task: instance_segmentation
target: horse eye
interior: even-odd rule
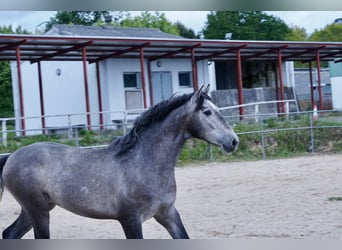
[[[203,111],[204,114],[208,116],[212,114],[211,110],[207,110]]]

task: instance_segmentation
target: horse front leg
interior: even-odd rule
[[[172,206],[165,209],[164,209],[155,215],[154,217],[161,225],[165,227],[173,239],[189,239],[189,237],[184,226],[180,216],[177,210],[174,206]]]
[[[142,226],[142,222],[134,217],[128,217],[130,218],[120,219],[119,221],[124,231],[125,235],[127,239],[143,239]]]

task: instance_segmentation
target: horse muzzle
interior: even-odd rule
[[[239,141],[238,137],[236,136],[232,137],[234,138],[230,138],[226,140],[223,142],[222,142],[221,146],[225,152],[229,153],[232,152],[236,151],[238,147]]]

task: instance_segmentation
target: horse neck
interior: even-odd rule
[[[157,123],[150,126],[140,138],[143,144],[143,150],[149,155],[150,159],[154,159],[158,163],[162,162],[164,164],[158,164],[161,165],[168,166],[172,168],[174,167],[178,159],[180,153],[185,142],[187,138],[187,134],[185,131],[186,116],[185,111],[183,107],[179,107],[179,108],[173,111],[162,121]]]

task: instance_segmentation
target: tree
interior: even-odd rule
[[[294,27],[291,27],[289,32],[286,37],[286,40],[291,41],[304,41],[308,40],[308,34],[306,32],[305,28],[301,28],[297,26],[292,26]]]
[[[87,26],[92,25],[96,23],[110,13],[107,11],[58,11],[54,17],[50,18],[50,21],[46,24],[45,29],[47,31],[51,29],[53,25],[58,24],[70,24],[89,25]]]
[[[181,22],[177,21],[175,24],[177,28],[179,31],[179,35],[186,38],[195,39],[199,39],[200,37],[197,33],[197,36],[195,32],[193,29],[188,28],[183,24]]]
[[[11,73],[10,66],[8,61],[0,61],[0,113],[0,117],[12,117],[14,113],[13,100],[12,90]],[[11,25],[10,26],[6,26],[0,27],[0,33],[9,34],[17,33],[23,34],[27,34],[30,32],[28,32],[20,26],[18,26],[14,31]]]
[[[147,28],[155,28],[159,29],[164,32],[176,35],[180,35],[180,33],[176,25],[174,24],[166,18],[164,13],[155,12],[154,16],[151,12],[145,11],[139,16],[131,17],[130,15],[126,16],[128,17],[122,21],[121,24],[122,27],[126,27]]]
[[[333,42],[341,42],[342,40],[342,24],[340,23],[334,23],[326,26],[323,29],[319,30],[316,29],[309,38],[310,41]]]
[[[207,22],[205,28],[201,31],[206,39],[226,39],[226,34],[231,33],[231,40],[285,40],[286,36],[290,31],[287,25],[281,19],[265,13],[261,11],[212,11],[207,16]]]

